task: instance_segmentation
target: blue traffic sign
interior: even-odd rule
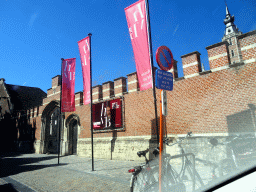
[[[157,69],[156,72],[155,76],[156,82],[155,80],[156,86],[156,88],[165,90],[172,91],[173,89],[173,74],[170,72],[169,72],[162,70]]]
[[[164,46],[161,46],[157,49],[156,54],[156,60],[159,66],[162,70],[166,71],[170,70],[173,66],[174,60],[173,61],[173,56],[171,51],[168,47]]]

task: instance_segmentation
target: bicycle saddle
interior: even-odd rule
[[[159,147],[158,147],[154,149],[153,153],[155,156],[159,155]]]
[[[150,150],[149,149],[142,151],[138,151],[137,154],[139,157],[143,156],[147,155],[145,154]]]

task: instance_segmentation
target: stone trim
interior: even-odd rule
[[[230,134],[226,133],[199,133],[193,134],[192,132],[192,137],[201,137],[218,136],[227,136]],[[150,135],[146,136],[128,136],[118,137],[115,139],[121,139],[125,140],[125,139],[129,140],[127,139],[143,140],[147,140],[152,139],[152,136]],[[94,138],[94,141],[100,140],[104,140],[109,141],[113,140],[113,137],[103,137],[99,138]],[[188,134],[168,134],[167,137],[184,137]],[[91,142],[91,138],[78,138],[78,141],[87,141]]]
[[[222,57],[227,56],[227,53],[222,53],[224,54],[220,54],[215,56],[209,57],[209,61],[212,60],[214,60]]]
[[[134,89],[132,90],[127,91],[130,93],[132,92],[136,92],[138,90],[136,89]]]
[[[123,93],[119,93],[114,95],[116,96],[114,97],[121,96],[123,95]]]
[[[116,81],[120,79],[127,79],[124,77],[120,77],[113,80]]]
[[[114,88],[126,87],[124,86],[126,85],[117,85],[119,86],[114,86]]]
[[[62,92],[60,91],[58,92],[56,92],[47,96],[47,98],[57,94]]]
[[[194,51],[194,52],[189,53],[181,56],[181,58],[189,56],[194,54],[198,54],[201,55],[198,51]]]
[[[183,68],[191,67],[192,66],[200,64],[198,62],[199,61],[194,62],[189,64],[183,65]]]
[[[136,74],[138,72],[133,72],[129,74],[126,75],[129,76]]]
[[[229,134],[227,133],[200,133],[196,134],[198,133],[194,134],[192,132],[192,137],[208,137],[212,136],[210,137],[214,136],[212,137],[219,136],[229,136]],[[168,134],[167,137],[184,137],[188,134],[176,134],[178,135],[172,134]]]
[[[190,75],[184,76],[185,79],[197,76],[199,75],[199,73],[195,73]]]
[[[111,98],[109,97],[111,96],[107,96],[102,98],[103,100]]]
[[[95,95],[100,93],[98,92],[94,92],[96,93],[92,93],[92,95]]]
[[[242,34],[238,36],[238,39],[244,38],[244,37],[256,34],[256,30],[254,30],[247,33],[243,34]]]
[[[114,89],[107,88],[109,89],[103,89],[102,93],[103,92],[112,91],[114,91]]]
[[[225,41],[221,42],[220,42],[206,47],[206,50],[208,50],[225,44],[228,46],[228,43]]]
[[[230,67],[227,65],[224,66],[212,69],[210,70],[213,72],[220,71],[221,70],[228,69]]]
[[[210,70],[206,70],[208,71],[203,71],[198,74],[203,75],[213,72]]]
[[[49,104],[51,102],[46,102],[48,103],[44,103],[43,106]]]
[[[108,84],[109,83],[113,83],[113,81],[110,81],[102,83],[102,85]]]
[[[256,59],[254,58],[249,59],[244,61],[245,64],[249,63],[256,62]]]
[[[129,84],[127,85],[131,84],[139,82],[137,81],[139,80],[134,80],[127,83]]]
[[[249,45],[241,48],[241,51],[251,49],[256,47],[256,43]]]

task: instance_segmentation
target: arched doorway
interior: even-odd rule
[[[77,147],[78,131],[78,125],[77,120],[73,120],[72,122],[70,122],[69,130],[70,128],[69,135],[69,150],[70,154],[76,155],[77,153]]]
[[[46,106],[42,114],[42,118],[41,137],[41,142],[40,153],[51,153],[55,154],[58,153],[58,138],[59,134],[60,118],[60,111],[59,102],[57,101],[52,101]]]
[[[74,114],[73,114],[69,116],[66,121],[66,126],[68,129],[68,154],[72,155],[76,155],[77,154],[78,138],[80,123],[80,121],[78,115]]]

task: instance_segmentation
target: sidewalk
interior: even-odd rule
[[[139,164],[142,162],[95,159],[94,164],[94,171],[92,171],[92,164],[91,159],[83,157],[73,156],[68,156],[60,157],[60,165],[57,165],[58,160],[57,155],[49,154],[51,155],[39,154],[24,154],[20,155],[1,157],[0,190],[4,187],[14,188],[18,191],[72,191],[129,191],[129,186],[131,175],[127,170]]]
[[[14,191],[12,192],[23,191],[29,192],[36,191],[40,192],[55,191],[92,191],[98,192],[102,191],[106,192],[115,191],[121,191],[126,192],[130,191],[130,183],[131,173],[128,173],[128,170],[142,163],[143,162],[131,161],[97,159],[94,160],[94,171],[92,171],[92,162],[90,158],[80,157],[74,155],[68,156],[60,157],[60,165],[57,164],[58,160],[57,155],[49,154],[51,155],[41,154],[14,154],[10,155],[6,154],[0,156],[0,191]],[[197,166],[196,168],[205,183],[209,181],[210,172],[209,168]],[[192,191],[192,182],[184,182],[188,191]]]

